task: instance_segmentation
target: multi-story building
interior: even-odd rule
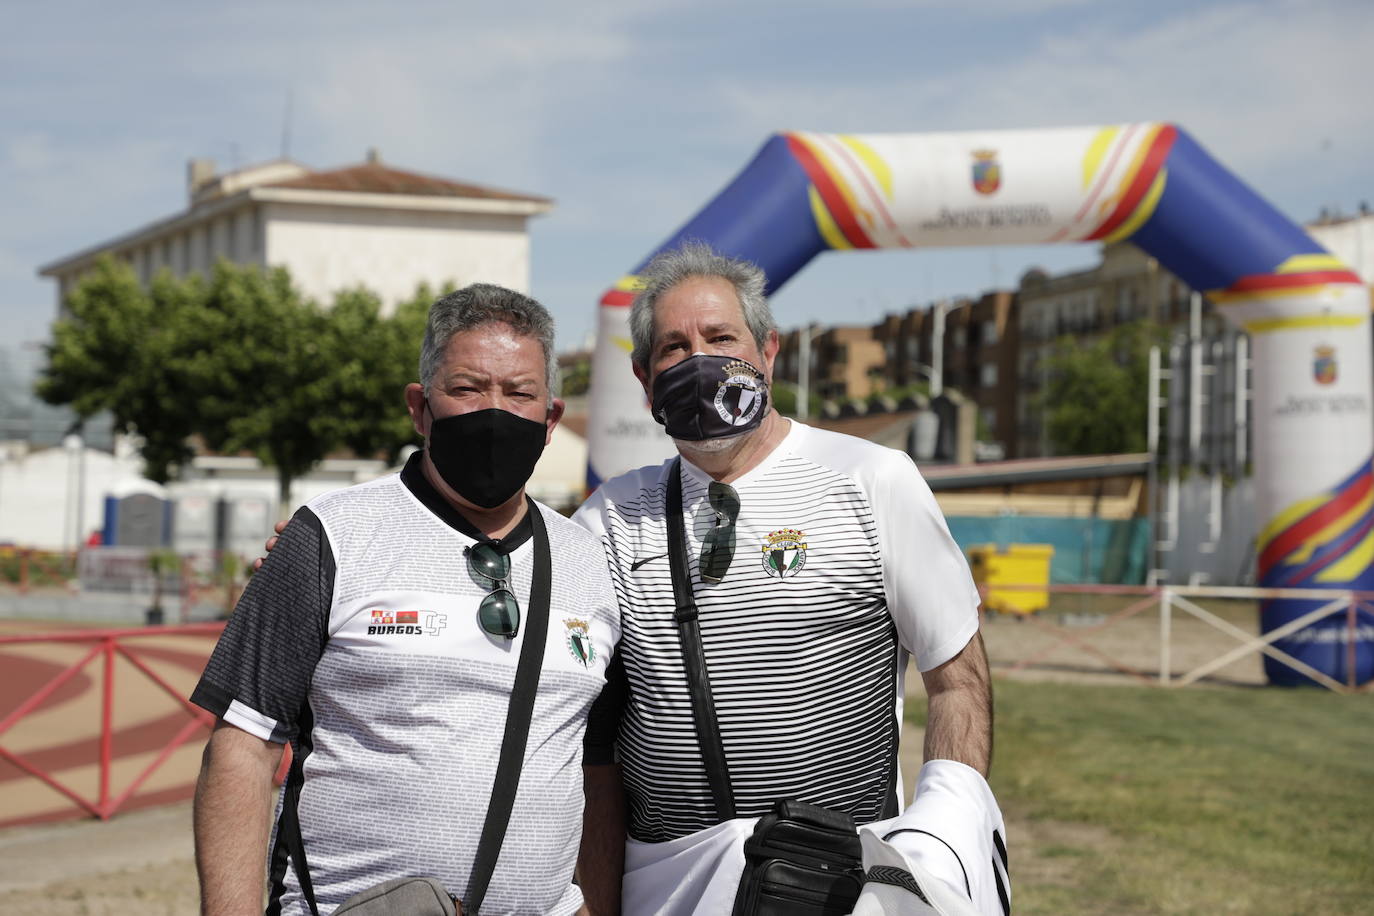
[[[960,303],[945,315],[943,372],[944,386],[958,389],[977,404],[978,415],[977,439],[981,442],[1000,445],[1003,457],[1017,457],[1017,414],[1020,397],[1016,368],[1020,344],[1019,305],[1015,294],[1009,291],[993,291],[977,299]]]
[[[873,337],[872,328],[865,326],[835,326],[827,328],[813,326],[810,330],[810,358],[807,370],[810,390],[826,401],[862,400],[883,390],[883,373],[884,357],[882,344]],[[794,383],[800,379],[802,369],[801,348],[808,332],[802,328],[780,334],[780,350],[775,367],[777,378]]]
[[[945,306],[939,319],[934,305],[888,315],[874,327],[811,327],[810,389],[826,400],[843,402],[930,382],[938,370],[944,387],[956,389],[978,404],[980,441],[1000,443],[1007,457],[1038,457],[1052,454],[1041,398],[1047,385],[1053,351],[1066,339],[1083,344],[1131,322],[1147,321],[1182,335],[1216,340],[1236,335],[1205,297],[1194,298],[1192,289],[1135,245],[1124,243],[1104,246],[1100,263],[1091,269],[1054,275],[1035,268],[1023,274],[1017,293],[997,292]],[[1358,215],[1349,217],[1327,213],[1306,227],[1313,237],[1369,282],[1374,282],[1374,214],[1363,204]],[[783,334],[777,369],[779,379],[796,382],[800,372],[799,348],[804,332],[796,330]],[[940,359],[935,359],[935,339],[941,339]]]
[[[529,287],[528,218],[550,211],[551,199],[404,171],[384,164],[374,149],[364,163],[320,172],[284,159],[217,175],[212,160],[195,159],[188,166],[188,204],[186,210],[45,265],[39,272],[56,280],[59,303],[99,256],[109,254],[130,264],[144,283],[164,267],[177,276],[208,270],[220,257],[236,263],[288,267],[297,287],[308,297],[327,304],[338,290],[363,285],[380,295],[387,308],[413,295],[422,281],[433,287],[483,280],[526,292]]]
[[[1117,326],[1144,320],[1166,326],[1183,325],[1190,320],[1191,288],[1134,245],[1123,243],[1104,247],[1101,264],[1091,269],[1051,276],[1036,268],[1023,274],[1019,290],[1020,351],[1016,365],[1019,392],[1016,454],[1024,457],[1051,455],[1041,396],[1047,385],[1051,359],[1056,346],[1066,337],[1081,342],[1105,335]],[[1205,335],[1220,333],[1225,322],[1203,302],[1198,330]]]
[[[1016,355],[1019,337],[1015,296],[1006,290],[947,306],[941,305],[886,316],[878,325],[810,329],[811,353],[808,387],[827,401],[840,402],[869,399],[872,395],[904,390],[920,383],[928,387],[939,370],[943,389],[955,389],[977,404],[979,440],[1001,445],[1003,454],[1014,454],[1017,392]],[[800,375],[800,348],[807,331],[794,330],[783,333],[776,370],[777,378],[796,383]],[[943,320],[938,319],[935,309],[943,309]],[[933,359],[938,346],[942,359]]]

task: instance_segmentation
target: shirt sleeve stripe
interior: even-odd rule
[[[222,716],[224,721],[264,740],[280,743],[286,742],[284,736],[280,735],[279,722],[256,711],[234,699]]]

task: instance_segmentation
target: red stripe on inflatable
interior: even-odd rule
[[[1290,553],[1299,548],[1307,538],[1338,518],[1356,504],[1369,492],[1374,475],[1367,473],[1360,475],[1347,489],[1339,493],[1330,501],[1297,521],[1275,537],[1261,552],[1258,562],[1261,577],[1267,574],[1270,569]]]
[[[877,247],[860,226],[839,189],[834,183],[829,174],[805,144],[790,134],[786,138],[789,149],[807,174],[847,241],[856,248],[873,248]]]
[[[619,307],[629,307],[633,302],[636,293],[612,289],[606,292],[600,301],[600,305],[604,306]]]
[[[1293,574],[1289,574],[1286,578],[1285,584],[1291,586],[1300,584],[1309,577],[1313,575],[1342,558],[1362,540],[1374,526],[1374,518],[1367,518],[1362,524],[1356,527],[1354,531],[1345,535],[1336,549]]]
[[[1338,283],[1361,284],[1360,277],[1350,270],[1340,271],[1319,271],[1298,273],[1249,275],[1242,277],[1225,290],[1227,292],[1241,292],[1309,286]]]
[[[1171,125],[1166,125],[1155,138],[1126,195],[1111,216],[1084,240],[1096,240],[1108,235],[1131,216],[1149,191],[1171,149],[1177,134],[1176,128]]]

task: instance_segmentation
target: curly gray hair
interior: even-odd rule
[[[629,320],[633,346],[632,362],[647,374],[653,345],[654,313],[658,299],[669,290],[691,277],[718,277],[731,283],[740,304],[744,321],[761,352],[769,335],[776,327],[765,293],[766,279],[763,270],[753,263],[720,254],[701,241],[688,241],[676,248],[665,250],[654,257],[638,275],[642,288],[633,302]]]

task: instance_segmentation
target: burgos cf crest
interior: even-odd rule
[[[586,669],[596,658],[596,652],[589,633],[590,621],[574,618],[563,620],[565,628],[565,642],[572,657]]]
[[[996,150],[973,150],[972,181],[974,189],[979,193],[985,195],[991,195],[1000,188],[1001,172]]]
[[[737,361],[726,364],[724,371],[726,377],[719,385],[713,404],[721,419],[733,426],[743,426],[752,421],[763,405],[762,382],[755,369],[746,362]]]
[[[1328,345],[1320,345],[1314,348],[1313,365],[1313,377],[1318,384],[1325,385],[1333,384],[1337,378],[1336,348]]]
[[[807,546],[803,532],[795,529],[782,529],[768,535],[762,549],[764,570],[770,576],[782,579],[792,577],[801,571],[806,561]]]

